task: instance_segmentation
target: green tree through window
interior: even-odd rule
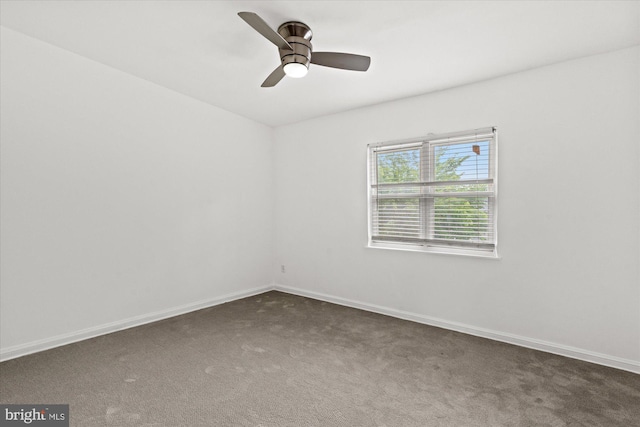
[[[419,199],[415,197],[406,197],[405,195],[419,192],[419,187],[410,186],[379,190],[379,194],[396,194],[405,196],[401,198],[389,198],[378,200],[378,225],[379,235],[386,236],[394,235],[409,238],[419,238],[421,230],[420,223]],[[378,154],[378,182],[389,184],[420,182],[420,148],[395,151]]]
[[[489,224],[488,207],[488,199],[484,197],[435,197],[434,220],[434,238],[450,240],[474,240],[483,241],[487,239],[487,229]],[[441,146],[435,147],[435,181],[459,181],[464,173],[464,163],[478,162],[479,155],[472,150],[474,145],[482,152],[481,146],[476,144],[462,144],[462,147],[456,147],[455,153],[450,153],[449,146]],[[487,184],[453,184],[435,188],[437,193],[474,192],[487,191]],[[476,167],[475,179],[479,178],[479,171]]]
[[[495,218],[494,214],[495,184],[493,175],[495,170],[494,142],[495,132],[489,127],[480,139],[476,133],[467,134],[452,141],[448,137],[417,142],[382,144],[370,147],[372,158],[371,220],[370,236],[371,242],[395,242],[420,245],[424,247],[456,247],[495,252]]]

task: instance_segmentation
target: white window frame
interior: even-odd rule
[[[442,134],[430,134],[426,137],[397,141],[369,144],[367,152],[367,168],[368,174],[367,183],[368,205],[368,247],[386,249],[473,256],[492,258],[498,258],[498,144],[497,130],[494,126],[480,129]],[[429,221],[435,214],[435,197],[429,195],[434,189],[435,178],[434,147],[489,140],[488,179],[480,181],[491,183],[491,190],[480,195],[488,198],[490,228],[493,239],[488,242],[469,242],[461,240],[443,240],[433,239],[433,232],[430,228]],[[397,237],[374,236],[374,220],[377,202],[384,197],[377,198],[377,184],[378,163],[376,153],[420,146],[420,176],[421,186],[419,204],[420,239],[412,238],[405,241]]]

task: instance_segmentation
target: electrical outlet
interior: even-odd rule
[[[281,273],[285,273],[286,272],[285,270],[285,266],[283,265],[281,265]]]

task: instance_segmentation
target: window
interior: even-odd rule
[[[438,135],[433,135],[417,140],[369,145],[369,247],[377,247],[488,256],[497,256],[496,209],[497,181],[497,137],[494,127],[469,131]]]

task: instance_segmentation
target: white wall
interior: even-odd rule
[[[266,288],[271,275],[273,235],[272,129],[17,33],[3,28],[1,35],[1,243],[1,349],[5,358],[200,306],[244,294],[256,287]]]
[[[638,136],[640,132],[639,47],[550,66],[463,87],[320,118],[276,129],[275,159],[276,211],[276,258],[274,276],[283,289],[386,312],[629,369],[640,370],[640,337],[639,208],[640,188]],[[431,133],[458,131],[495,125],[499,133],[499,260],[394,251],[367,248],[366,144],[415,137]]]
[[[272,278],[284,289],[635,370],[640,370],[640,253],[639,47],[551,66],[468,86],[312,120],[275,130],[275,152],[271,129],[4,28],[1,34],[1,199],[0,356],[11,356],[262,290]],[[498,260],[367,249],[366,145],[370,143],[496,125],[500,136],[499,246],[502,259]]]

